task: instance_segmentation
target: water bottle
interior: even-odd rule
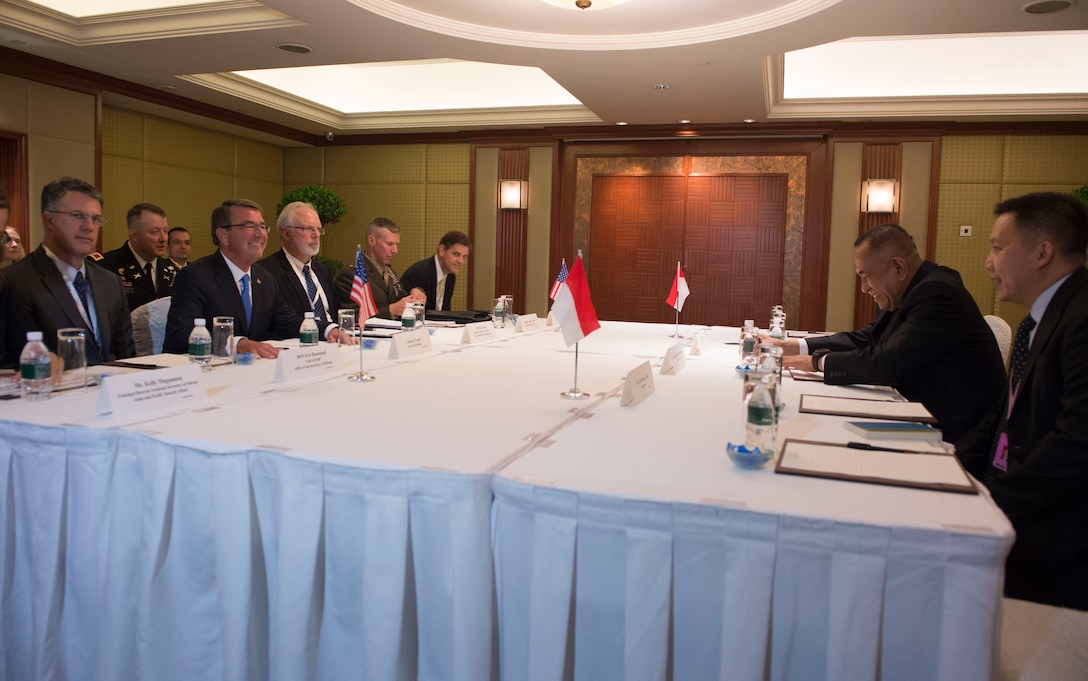
[[[402,328],[407,329],[413,329],[416,324],[416,318],[415,311],[411,305],[406,305],[401,316]]]
[[[206,327],[206,319],[197,317],[194,321],[194,327],[188,338],[189,356],[191,362],[197,364],[205,371],[210,371],[212,367],[212,338]]]
[[[747,424],[746,429],[746,447],[751,451],[757,448],[767,456],[774,456],[777,433],[777,414],[774,402],[774,398],[769,383],[774,380],[772,372],[760,372],[759,379],[746,401]]]
[[[314,317],[314,312],[304,312],[304,318],[299,330],[300,346],[314,346],[318,345],[319,339],[319,330]]]
[[[42,331],[29,331],[26,335],[27,342],[20,355],[20,376],[22,399],[29,401],[41,401],[50,399],[52,387],[52,374],[51,357],[48,349],[42,341]]]
[[[741,331],[741,365],[754,370],[757,364],[757,353],[758,331],[754,325],[754,320],[745,320],[744,325]]]

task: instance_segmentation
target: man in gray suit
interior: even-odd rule
[[[87,329],[86,356],[88,365],[132,357],[135,353],[128,305],[121,281],[117,275],[95,266],[88,267],[86,257],[95,250],[101,225],[106,221],[102,218],[103,197],[92,185],[72,177],[65,177],[45,185],[40,196],[44,236],[42,244],[27,257],[0,272],[0,294],[4,297],[3,306],[9,313],[6,347],[0,367],[16,366],[26,331],[41,330],[45,344],[55,353],[58,328],[77,327]]]

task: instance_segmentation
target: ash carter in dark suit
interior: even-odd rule
[[[1036,326],[1020,324],[1029,344],[1016,389],[1009,383],[1002,387],[1003,401],[956,451],[970,471],[986,483],[994,500],[1010,519],[1017,536],[1006,563],[1005,594],[1010,597],[1088,611],[1088,270],[1084,269],[1088,244],[1088,211],[1074,196],[1054,193],[1033,193],[998,203],[985,266],[992,278],[997,298],[1025,306]]]
[[[257,263],[268,270],[276,280],[281,296],[298,315],[313,311],[318,322],[335,320],[339,302],[331,270],[313,258],[320,252],[321,239],[325,231],[313,206],[303,202],[293,202],[284,207],[277,220],[281,241],[282,249]],[[309,291],[311,285],[315,294],[311,297]]]
[[[825,383],[838,385],[865,384],[893,386],[909,400],[921,402],[935,417],[946,441],[956,443],[999,400],[1004,379],[1003,362],[994,336],[957,272],[921,258],[909,233],[896,224],[878,225],[861,235],[855,243],[855,264],[862,291],[872,297],[881,310],[874,321],[861,330],[808,339],[805,345],[793,340],[782,343],[787,354],[810,351],[812,356],[785,357],[785,365],[806,370],[823,370]]]
[[[252,352],[265,359],[276,358],[280,349],[264,341],[297,337],[302,318],[285,303],[279,293],[275,280],[268,271],[256,264],[263,254],[268,238],[268,227],[263,218],[259,204],[245,199],[229,199],[212,212],[212,239],[219,248],[215,253],[191,263],[179,272],[175,283],[164,342],[164,352],[185,353],[195,318],[205,318],[209,325],[215,315],[229,315],[234,317],[237,353]],[[336,341],[337,329],[325,334],[328,323],[319,323],[318,327],[328,340]],[[251,318],[247,320],[243,291],[251,304]]]
[[[379,317],[391,319],[400,317],[408,302],[425,302],[425,295],[420,291],[410,291],[404,287],[391,267],[392,258],[398,253],[400,238],[400,228],[394,221],[383,217],[375,217],[367,226],[366,245],[363,250],[366,273]],[[358,305],[349,298],[354,278],[354,260],[338,274],[335,282],[339,298],[345,306],[358,310]]]
[[[95,250],[100,228],[105,221],[102,217],[103,196],[91,185],[69,176],[47,184],[42,190],[41,203],[44,236],[42,244],[27,257],[0,271],[0,295],[4,296],[3,307],[8,315],[3,367],[16,366],[27,331],[40,330],[46,345],[55,353],[57,329],[75,327],[87,329],[86,356],[89,365],[133,357],[135,353],[129,311],[121,281],[116,275],[89,263],[87,256]],[[81,300],[80,287],[84,292],[86,303]]]
[[[441,239],[435,256],[416,262],[405,271],[401,281],[405,288],[421,293],[426,296],[426,309],[448,311],[450,307],[457,275],[464,265],[469,254],[471,244],[467,235],[459,231],[448,231]]]
[[[165,210],[153,204],[142,203],[134,206],[127,212],[128,241],[119,248],[103,254],[98,264],[121,277],[128,299],[129,309],[133,310],[156,299],[170,296],[177,270],[173,262],[165,257],[168,241],[168,225]]]

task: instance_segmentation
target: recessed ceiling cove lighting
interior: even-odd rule
[[[680,124],[684,125],[692,123],[690,119],[679,119],[677,122]]]
[[[1035,0],[1034,2],[1030,2],[1022,6],[1021,10],[1028,14],[1048,14],[1058,12],[1069,8],[1075,4],[1075,0]]]
[[[314,50],[310,47],[302,44],[290,43],[281,43],[276,45],[279,50],[293,54],[297,54],[301,55],[310,53]]]
[[[620,126],[624,126],[628,125],[628,122],[626,121],[619,121],[615,122],[615,125]]]
[[[743,123],[748,124],[752,124],[756,122],[755,119],[747,118],[742,120]]]

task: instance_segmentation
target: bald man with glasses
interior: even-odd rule
[[[269,230],[259,205],[246,199],[229,199],[212,212],[212,239],[219,249],[214,253],[191,263],[177,274],[167,323],[164,351],[182,354],[188,351],[188,338],[196,318],[205,318],[209,325],[215,316],[234,316],[236,353],[253,353],[265,359],[276,358],[280,349],[265,341],[298,338],[302,317],[284,302],[274,277],[258,263],[267,244]],[[319,330],[327,341],[336,342],[339,329],[327,322],[318,322]]]
[[[315,209],[311,204],[303,202],[292,202],[284,207],[277,220],[282,248],[258,263],[270,272],[276,280],[281,296],[299,316],[312,311],[318,321],[333,321],[340,305],[332,271],[316,259],[325,230]]]

